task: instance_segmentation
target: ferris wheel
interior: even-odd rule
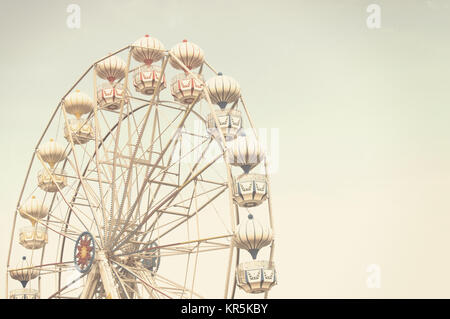
[[[184,39],[168,51],[157,38],[147,35],[132,44],[106,56],[92,64],[61,99],[38,141],[30,162],[14,215],[7,262],[6,297],[18,299],[57,298],[236,298],[249,293],[267,297],[269,291],[277,282],[274,261],[274,235],[267,159],[236,80],[215,70],[205,59],[204,51],[197,45]]]

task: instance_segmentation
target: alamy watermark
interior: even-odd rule
[[[279,128],[250,128],[240,129],[238,135],[226,141],[224,150],[221,134],[217,129],[212,130],[206,128],[203,121],[198,120],[194,122],[194,126],[192,130],[181,129],[176,132],[174,140],[176,144],[173,150],[173,162],[185,163],[194,165],[200,163],[206,164],[212,161],[219,163],[223,163],[230,152],[234,152],[234,159],[237,163],[244,162],[248,164],[255,164],[262,162],[261,157],[267,164],[267,173],[272,174],[277,172],[279,168],[280,154],[280,135]],[[264,166],[260,164],[255,168],[255,172],[259,170],[261,174],[264,170]],[[207,139],[212,138],[213,140],[206,149]],[[217,158],[219,154],[224,154],[225,156]],[[244,136],[244,142],[240,139]],[[229,164],[236,164],[233,161]]]
[[[366,20],[366,24],[369,29],[377,29],[381,28],[381,9],[380,5],[376,4],[371,4],[367,7],[366,12],[370,14],[369,15]]]
[[[381,288],[381,267],[377,264],[371,264],[365,269],[368,274],[366,281],[367,288]]]
[[[69,4],[66,9],[66,12],[69,13],[66,20],[66,24],[69,29],[80,29],[81,25],[81,9],[79,5],[75,4]]]

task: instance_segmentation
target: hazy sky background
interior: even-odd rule
[[[210,62],[239,81],[255,124],[263,128],[278,128],[280,134],[279,169],[272,177],[272,183],[277,245],[275,259],[279,275],[279,284],[270,295],[277,298],[367,297],[450,297],[450,199],[450,89],[450,13],[448,0],[414,1],[317,0],[301,1],[49,1],[34,1],[2,1],[0,33],[2,39],[0,88],[1,92],[0,142],[2,149],[1,157],[0,202],[2,206],[0,230],[0,268],[4,274],[6,262],[12,218],[28,164],[37,141],[59,100],[90,64],[107,53],[127,45],[147,33],[158,38],[169,48],[186,38],[201,46]],[[381,29],[368,29],[366,7],[373,2],[381,6]],[[81,29],[68,29],[66,8],[71,2],[81,6]],[[381,266],[381,289],[370,289],[366,287],[367,268],[371,263]],[[2,275],[0,281],[2,288],[6,277]]]

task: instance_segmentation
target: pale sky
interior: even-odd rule
[[[3,208],[0,227],[0,269],[5,272],[12,218],[29,161],[36,143],[59,100],[91,63],[108,53],[128,45],[147,33],[159,38],[168,48],[186,38],[202,46],[208,61],[238,79],[256,127],[279,130],[279,167],[272,177],[273,203],[277,245],[275,257],[280,282],[271,293],[272,298],[285,298],[450,297],[450,258],[448,253],[450,242],[450,150],[449,45],[450,11],[446,0],[420,1],[313,0],[271,1],[47,1],[2,1],[0,32],[3,44],[1,64],[2,115],[0,119],[3,170],[0,197]],[[371,30],[366,26],[367,6],[373,3],[381,6],[381,28]],[[81,29],[68,29],[66,8],[71,2],[81,6]],[[370,264],[380,265],[381,273],[381,288],[367,288],[367,268]],[[4,298],[4,274],[0,278],[1,294]]]

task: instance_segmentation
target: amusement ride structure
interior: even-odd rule
[[[184,40],[169,50],[156,38],[146,35],[133,44],[108,55],[92,64],[60,100],[34,150],[20,194],[13,222],[7,263],[6,290],[8,298],[21,299],[54,298],[191,298],[214,297],[236,298],[249,293],[267,297],[269,291],[277,282],[274,264],[274,233],[267,159],[236,80],[215,70],[206,60],[202,49],[194,43]]]

